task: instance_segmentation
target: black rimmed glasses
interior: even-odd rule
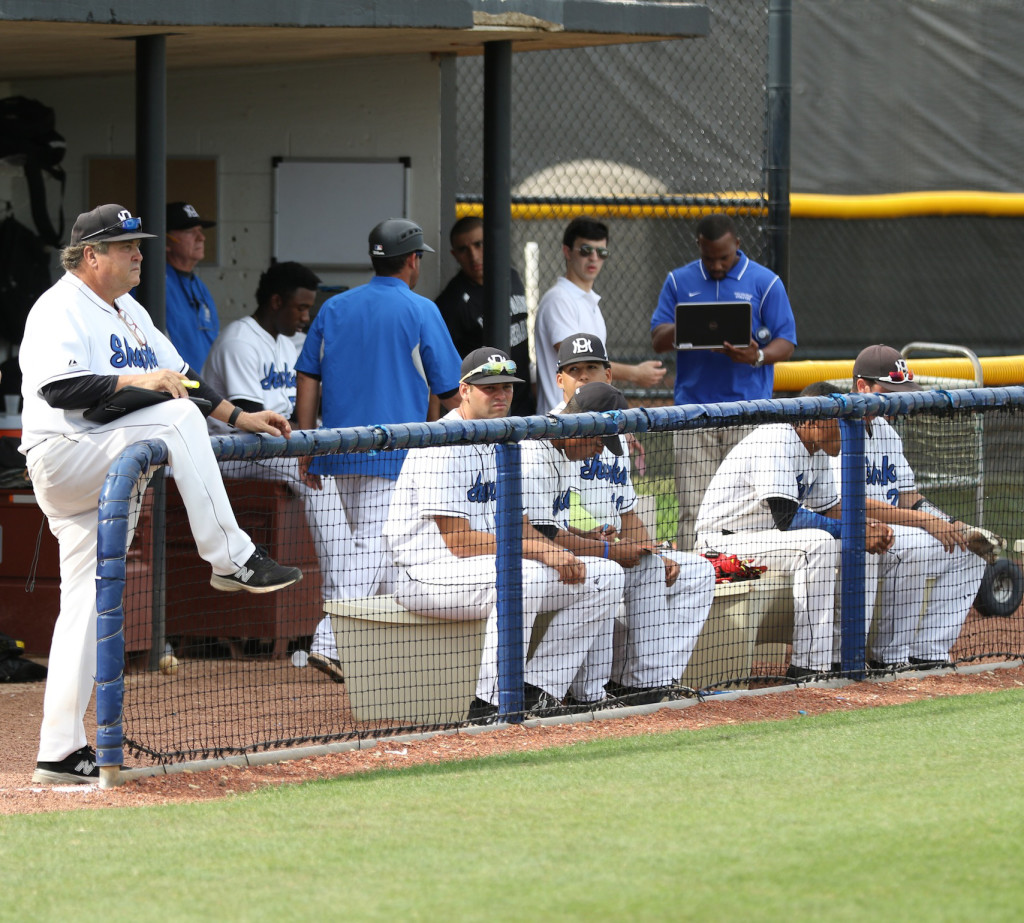
[[[80,238],[80,243],[112,231],[122,230],[127,231],[136,231],[141,229],[142,225],[142,221],[141,217],[129,217],[122,220],[115,224],[90,233]]]
[[[599,259],[603,261],[609,257],[609,252],[608,248],[585,244],[581,244],[576,251],[580,256],[587,257],[596,254]]]

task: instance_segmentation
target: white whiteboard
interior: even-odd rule
[[[279,261],[294,260],[315,268],[365,269],[371,266],[368,250],[368,236],[371,229],[384,219],[406,217],[406,191],[409,160],[367,161],[276,159],[274,163],[274,205],[273,258]]]

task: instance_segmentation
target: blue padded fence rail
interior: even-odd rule
[[[294,431],[290,438],[251,434],[210,437],[215,454],[220,460],[371,452],[460,443],[516,443],[525,439],[672,431],[747,424],[772,418],[857,420],[876,415],[899,416],[922,411],[938,412],[972,408],[1024,407],[1024,386],[886,394],[854,394],[676,406],[560,416],[553,415],[485,420],[380,425],[342,429]],[[114,461],[100,495],[97,573],[97,763],[104,767],[123,763],[124,632],[123,602],[126,578],[126,549],[132,490],[152,466],[167,462],[167,448],[159,439],[130,446]],[[499,586],[499,643],[505,655],[499,668],[499,710],[505,715],[522,708],[521,587]],[[499,517],[497,533],[498,554],[510,560],[519,556],[521,544],[521,516],[514,515],[519,484],[519,452],[499,453]],[[864,514],[843,523],[843,566],[847,574],[864,572],[863,538]],[[852,668],[858,657],[852,647],[847,651],[847,633],[859,635],[852,612],[858,612],[856,596],[848,597],[843,586],[843,668]],[[864,489],[862,479],[852,473],[863,467],[863,459],[852,455],[843,466],[843,494]],[[848,537],[859,530],[861,552],[847,559]],[[844,428],[844,449],[849,435]]]

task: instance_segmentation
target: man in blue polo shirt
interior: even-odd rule
[[[753,310],[750,341],[741,344],[723,343],[722,349],[677,351],[674,398],[677,405],[772,398],[775,363],[789,359],[797,342],[793,313],[783,283],[775,273],[750,259],[740,249],[735,225],[730,216],[718,213],[706,216],[697,224],[697,243],[701,258],[668,273],[651,321],[652,346],[657,353],[673,350],[676,304],[747,301]],[[676,474],[679,503],[678,548],[685,551],[693,548],[696,515],[705,492],[721,461],[749,429],[740,427],[684,431],[675,435]]]
[[[375,275],[370,282],[337,295],[324,303],[311,326],[295,368],[297,372],[295,422],[300,429],[315,429],[321,398],[323,427],[331,428],[426,421],[431,392],[439,397],[446,410],[458,406],[461,361],[435,303],[411,291],[418,282],[423,252],[435,252],[423,242],[423,230],[409,219],[390,219],[374,227],[368,238]],[[322,456],[300,460],[300,471],[307,485],[317,488],[321,477],[332,475],[352,536],[346,558],[346,584],[339,592],[347,598],[375,595],[388,581],[382,527],[388,515],[391,493],[407,452],[387,451],[370,455],[363,453]]]
[[[215,226],[215,222],[203,219],[192,205],[184,202],[171,202],[166,207],[166,333],[178,352],[194,370],[202,369],[212,345],[219,333],[220,325],[214,299],[208,288],[194,272],[195,268],[205,257],[205,230]]]

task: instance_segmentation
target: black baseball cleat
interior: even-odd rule
[[[610,680],[605,687],[608,694],[618,703],[617,707],[665,703],[686,697],[682,690],[673,686],[651,687],[638,687],[626,686]]]
[[[888,662],[880,660],[868,659],[868,668],[874,671],[890,672],[894,673],[906,670],[909,665],[905,662]]]
[[[785,679],[799,682],[816,680],[824,678],[828,675],[828,671],[819,670],[790,664],[785,675]]]
[[[467,722],[484,725],[498,723],[498,707],[481,699],[478,697],[474,697],[470,704],[467,717]]]
[[[524,717],[529,718],[550,717],[569,713],[560,700],[544,690],[529,683],[524,683],[524,702],[525,708]]]
[[[32,782],[53,784],[66,783],[91,783],[99,781],[99,768],[96,762],[95,750],[87,745],[59,761],[39,761],[32,776]]]
[[[327,656],[316,652],[309,652],[307,659],[307,665],[315,669],[328,676],[333,682],[341,684],[345,681],[344,674],[339,660]]]
[[[298,582],[302,579],[302,572],[299,568],[280,565],[268,556],[264,549],[257,547],[253,554],[239,571],[232,575],[212,574],[210,582],[213,588],[227,592],[235,592],[242,590],[252,593],[267,593],[279,590]]]

